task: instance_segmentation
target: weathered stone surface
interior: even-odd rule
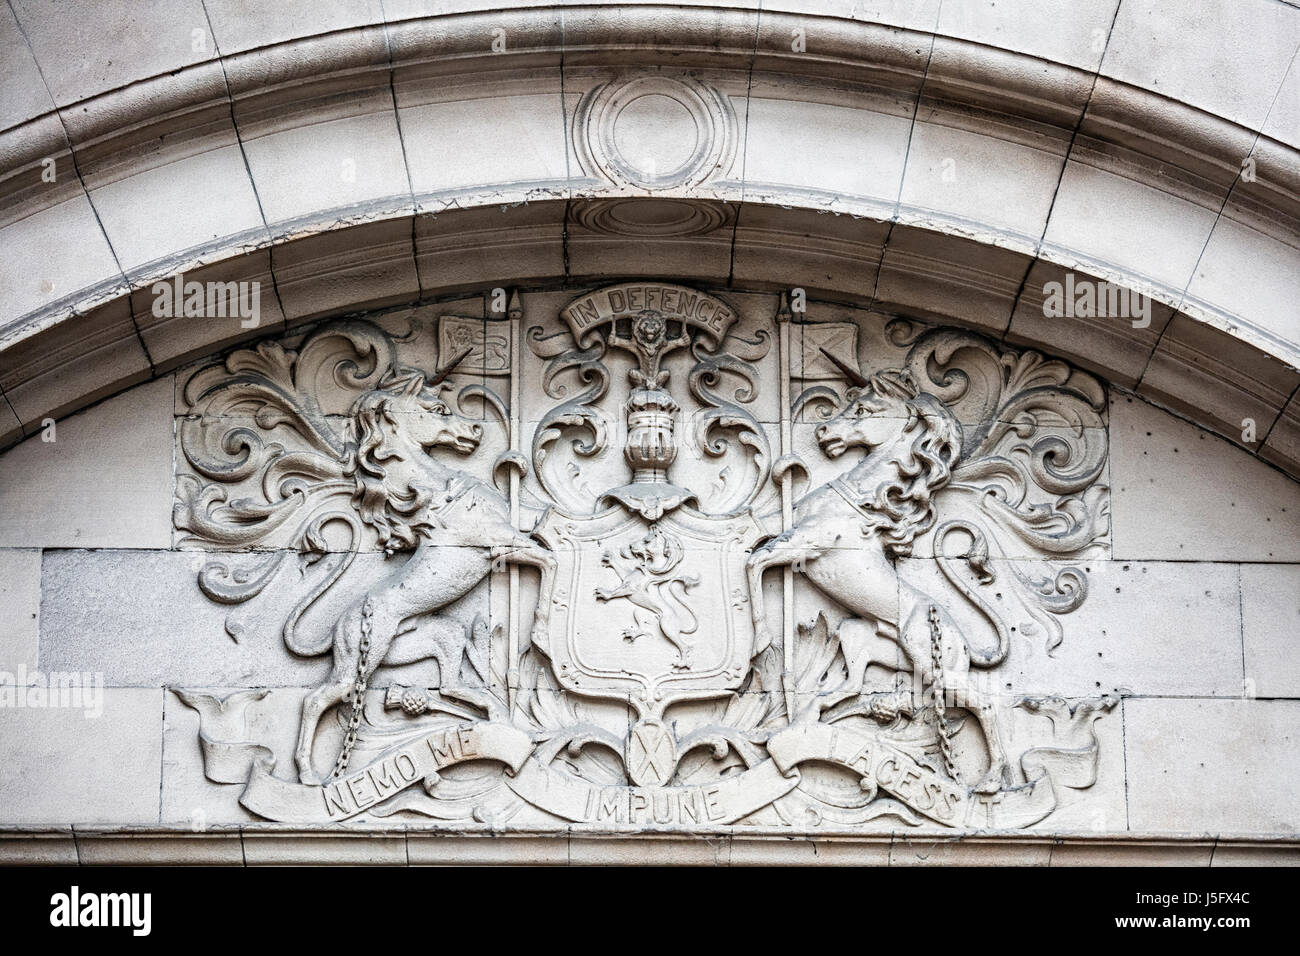
[[[890,847],[889,866],[912,866],[923,865],[1006,866],[1012,864],[1026,866],[1047,866],[1051,851],[1050,845],[1042,844],[1002,846],[965,842],[945,841],[909,840],[904,838],[895,841]]]
[[[1136,831],[1161,829],[1164,821],[1176,820],[1182,832],[1283,834],[1295,832],[1300,801],[1300,778],[1292,771],[1296,750],[1296,721],[1300,714],[1300,702],[1289,700],[1207,700],[1163,698],[1130,700],[1125,703],[1125,739],[1130,827]]]
[[[293,38],[380,22],[383,17],[383,4],[378,0],[335,0],[313,6],[310,11],[291,6],[286,7],[278,4],[258,4],[252,6],[227,0],[203,0],[222,54],[229,55],[259,46],[280,43]]]
[[[643,842],[603,841],[575,839],[569,841],[567,862],[573,865],[586,865],[619,866],[657,864],[670,857],[676,865],[712,866],[718,864],[728,848],[725,841],[704,839],[661,839]]]
[[[1192,8],[1175,0],[1139,0],[1121,3],[1101,67],[1101,73],[1182,99],[1210,111],[1251,126],[1263,123],[1300,39],[1300,22],[1285,5],[1258,0],[1235,3],[1230,0],[1208,0]],[[1215,63],[1216,70],[1187,70],[1187,63]],[[1212,31],[1194,28],[1201,23],[1216,23],[1219,28]]]
[[[488,115],[476,101],[420,102],[413,90],[410,99],[399,90],[398,106],[404,137],[428,147],[407,152],[412,187],[421,203],[421,211],[440,212],[451,197],[440,202],[438,194],[508,183],[521,193],[534,183],[556,185],[566,181],[564,118],[559,93],[558,70],[553,81],[547,76],[529,79],[530,94],[517,98]],[[467,137],[487,142],[514,143],[513,148],[489,149],[485,154],[464,149]],[[557,87],[553,93],[536,92],[537,85]]]
[[[152,366],[135,327],[127,300],[117,299],[74,318],[77,339],[85,349],[53,347],[38,336],[25,339],[0,356],[0,378],[6,403],[15,413],[27,438],[45,432],[51,419],[58,420],[89,403],[101,400],[147,380],[158,370]]]
[[[1084,69],[1095,70],[1100,63],[1119,0],[1079,3],[1068,0],[1011,0],[977,0],[973,2],[941,6],[938,29],[941,33],[986,44],[1032,50],[1036,55]]]
[[[27,43],[20,31],[11,9],[0,11],[0,55],[6,64],[9,79],[0,95],[0,129],[7,129],[53,108],[53,104]]]
[[[21,423],[13,409],[6,403],[0,410],[0,430],[0,440],[8,439],[12,444],[20,440],[23,434]]]
[[[1101,283],[1078,270],[1040,259],[1029,270],[1006,336],[1007,343],[1020,344],[1056,335],[1064,342],[1059,354],[1086,369],[1102,374],[1113,384],[1131,387],[1146,375],[1152,353],[1171,318],[1174,309],[1154,299],[1144,300],[1148,311],[1125,315],[1062,316],[1047,308],[1049,298],[1073,281],[1077,287],[1081,281]]]
[[[0,545],[12,547],[53,547],[76,548],[115,547],[170,547],[173,437],[170,377],[129,392],[55,426],[54,442],[45,442],[38,434],[0,460]]]
[[[111,835],[81,834],[77,840],[78,861],[84,865],[139,866],[166,864],[170,865],[241,866],[245,863],[241,835],[237,833],[196,835],[192,833],[157,836],[124,833]]]
[[[406,841],[403,833],[381,836],[370,834],[352,836],[333,834],[319,834],[305,841],[300,837],[284,837],[273,834],[245,833],[242,838],[246,865],[282,865],[287,863],[310,864],[390,865],[406,863]]]
[[[350,304],[364,303],[364,308],[379,308],[415,300],[420,290],[410,223],[404,220],[380,219],[353,226],[346,232],[316,232],[275,256],[273,266],[275,285],[284,312],[289,323],[348,309]],[[330,272],[334,278],[326,284],[317,280],[322,270]],[[405,204],[405,196],[395,200],[400,206]]]
[[[1045,246],[1059,248],[1063,254],[1081,257],[1083,262],[1103,262],[1115,254],[1115,244],[1127,244],[1130,255],[1157,245],[1163,250],[1160,259],[1151,261],[1147,274],[1149,281],[1174,289],[1185,289],[1216,219],[1216,212],[1154,187],[1139,185],[1106,169],[1095,159],[1092,164],[1071,160],[1066,165],[1043,239]],[[1109,224],[1115,217],[1123,217],[1125,228],[1117,233]]]
[[[487,836],[462,838],[441,834],[421,834],[407,832],[407,853],[411,865],[501,864],[508,865],[564,865],[570,862],[569,841],[562,837],[527,837]]]
[[[1220,843],[1215,846],[1210,865],[1216,867],[1259,866],[1300,866],[1300,853],[1297,853],[1293,844],[1236,845]]]
[[[1115,560],[1300,561],[1300,486],[1262,464],[1239,455],[1227,443],[1136,398],[1115,395],[1111,407],[1113,450],[1111,465]],[[1170,520],[1170,506],[1177,502],[1177,521]]]
[[[207,599],[194,582],[199,572],[217,556],[190,552],[107,551],[47,551],[42,572],[44,598],[40,665],[46,668],[102,671],[110,686],[301,686],[321,679],[328,669],[325,661],[284,654],[275,608],[252,608],[244,615]],[[318,581],[328,572],[323,566],[304,578],[298,555],[287,555],[277,581],[268,587],[263,604],[286,600],[297,580]],[[330,623],[342,611],[336,600],[327,600],[301,621],[302,642],[310,644],[327,639]],[[377,581],[392,570],[379,553],[360,556],[354,573],[357,580]],[[460,601],[449,613],[466,624],[485,609],[486,593]],[[264,566],[277,555],[232,556],[233,567]],[[409,667],[393,675],[397,682],[436,678],[436,668],[425,674]],[[332,555],[327,564],[336,567],[344,555]],[[230,635],[228,627],[240,634],[237,641]]]
[[[46,834],[0,834],[0,862],[6,864],[71,866],[79,863],[76,843],[71,832]]]
[[[1160,843],[1128,843],[1116,840],[1091,844],[1065,844],[1052,847],[1050,866],[1099,866],[1103,865],[1161,867],[1177,866],[1202,868],[1209,866],[1214,849],[1214,842],[1205,842],[1188,845],[1168,842]]]
[[[1216,221],[1186,294],[1202,301],[1223,300],[1231,287],[1235,313],[1253,325],[1288,342],[1300,336],[1300,326],[1288,306],[1300,292],[1300,250],[1290,244],[1277,242],[1269,232],[1293,235],[1287,228],[1260,231],[1252,216],[1235,207]],[[1258,272],[1258,280],[1243,288],[1233,284],[1233,277],[1248,268]]]
[[[285,321],[271,274],[269,249],[258,256],[183,270],[180,299],[185,300],[185,284],[200,283],[204,293],[204,315],[185,315],[183,310],[173,307],[177,300],[175,277],[164,284],[170,291],[153,283],[136,290],[131,303],[140,338],[156,367],[168,367],[206,352],[205,345],[214,329],[221,329],[235,341],[260,338],[269,331],[283,329]],[[208,288],[214,289],[214,309],[208,314],[206,297]],[[185,383],[181,375],[178,388]]]
[[[1269,698],[1300,698],[1300,566],[1248,564],[1241,567],[1241,593],[1246,695]]]
[[[1088,597],[1077,610],[1058,619],[1065,633],[1058,646],[1050,647],[1057,637],[1009,603],[1015,594],[1004,584],[1030,569],[1017,562],[998,562],[991,565],[999,580],[978,589],[980,597],[999,609],[1017,630],[1010,634],[1012,651],[1000,679],[1019,693],[1056,693],[1070,698],[1109,693],[1113,695],[1240,696],[1243,691],[1241,624],[1238,567],[1231,564],[1099,561],[1081,561]],[[966,629],[971,646],[995,647],[997,637],[972,605],[948,607]],[[904,563],[901,578],[935,592],[942,578],[934,560],[914,559]]]
[[[738,212],[734,241],[732,271],[739,281],[779,283],[791,287],[817,288],[823,285],[832,285],[853,296],[868,299],[874,294],[884,242],[892,227],[883,213],[873,219],[855,213],[835,216],[805,210],[799,215],[787,217],[771,207],[755,204],[743,204]]]
[[[3,220],[0,236],[10,253],[0,270],[0,298],[4,303],[2,316],[7,322],[75,295],[87,285],[124,282],[110,246],[95,217],[94,211],[83,189],[79,190],[58,202],[15,221]]]
[[[61,106],[131,82],[213,58],[217,54],[208,27],[201,0],[184,0],[176,5],[167,0],[154,0],[138,5],[121,6],[78,0],[75,10],[54,8],[33,0],[19,1],[12,7],[36,57],[56,102]],[[74,55],[69,52],[79,47],[78,38],[92,37],[96,40]]]
[[[1192,321],[1184,315],[1175,315],[1166,327],[1137,388],[1138,395],[1185,417],[1201,406],[1208,412],[1196,416],[1201,426],[1251,451],[1258,451],[1262,433],[1271,432],[1271,426],[1300,382],[1300,373],[1289,363],[1253,352],[1244,343],[1211,326]],[[1234,369],[1232,378],[1220,377],[1220,371]]]
[[[245,140],[244,151],[268,223],[275,229],[281,224],[308,218],[310,214],[329,209],[362,209],[368,204],[409,204],[410,193],[396,121],[389,100],[386,112],[369,112],[271,133]]]
[[[840,103],[810,104],[784,100],[760,90],[749,101],[745,173],[749,188],[759,193],[788,191],[820,192],[866,199],[888,216],[896,203],[903,172],[904,149],[898,148],[907,139],[911,117]],[[827,134],[814,140],[791,132],[813,118]],[[813,178],[812,169],[820,166],[822,171]]]
[[[1261,131],[1265,135],[1294,146],[1300,145],[1300,73],[1293,60],[1274,101]]]
[[[511,245],[515,272],[519,277],[546,278],[564,274],[566,204],[561,201],[462,209],[453,206],[436,212],[416,216],[415,239],[418,271],[432,285],[435,281],[460,288],[495,270],[501,243],[507,242]],[[463,232],[470,223],[474,224],[472,238]]]
[[[945,215],[967,222],[980,222],[1033,243],[1042,235],[1064,159],[1040,142],[1031,144],[999,139],[963,128],[960,121],[936,109],[924,111],[914,127],[902,188],[900,214],[905,218]]]
[[[34,550],[0,549],[0,671],[14,672],[21,665],[34,669],[37,665],[37,654],[39,634],[40,584],[41,552]]]
[[[126,177],[109,177],[102,185],[92,186],[91,199],[119,263],[129,273],[153,262],[152,273],[157,274],[159,260],[165,260],[182,250],[197,250],[230,233],[264,234],[264,224],[233,125],[227,122],[222,134],[205,143],[206,150]],[[196,202],[192,187],[196,180],[210,184],[201,202]],[[158,215],[159,206],[184,214]]]
[[[901,230],[889,241],[882,258],[876,293],[879,306],[895,311],[906,311],[925,316],[940,316],[961,310],[963,322],[999,339],[1008,326],[1023,275],[1020,254],[1004,247],[986,244],[960,236],[938,236]],[[911,308],[899,309],[905,300],[916,300]]]
[[[1275,464],[1290,473],[1294,473],[1297,469],[1293,467],[1293,463],[1300,463],[1300,394],[1296,394],[1279,415],[1270,431],[1260,452],[1262,458]]]
[[[101,687],[100,713],[80,707],[0,707],[0,760],[7,770],[0,780],[0,823],[26,825],[67,823],[118,825],[158,823],[163,690]],[[25,700],[32,701],[30,689]]]

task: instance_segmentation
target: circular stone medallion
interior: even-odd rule
[[[735,119],[726,96],[692,79],[655,75],[612,81],[596,88],[586,96],[575,118],[588,172],[601,173],[615,180],[653,190],[695,185],[730,166],[735,150]]]

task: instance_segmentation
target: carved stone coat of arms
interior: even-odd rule
[[[211,783],[239,787],[241,806],[260,818],[302,825],[391,816],[467,827],[669,829],[941,826],[968,829],[1032,827],[1094,785],[1099,747],[1092,725],[1114,705],[1109,697],[1069,700],[1017,692],[1006,674],[1046,665],[1065,635],[1061,622],[1087,598],[1087,561],[1107,539],[1105,395],[1098,381],[1060,361],[1008,349],[971,332],[870,315],[876,326],[791,309],[788,298],[718,295],[674,283],[637,280],[559,300],[553,293],[518,293],[475,315],[428,306],[321,324],[306,332],[237,351],[189,377],[178,440],[187,471],[178,482],[175,522],[185,546],[210,553],[197,578],[204,595],[230,608],[224,639],[320,661],[319,682],[294,696],[292,752],[267,729],[288,719],[273,689],[175,691],[200,717],[204,772]]]

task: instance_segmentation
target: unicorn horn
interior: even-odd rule
[[[844,362],[828,351],[824,346],[819,349],[826,357],[846,378],[850,384],[860,388],[864,388],[868,386],[869,380],[856,371],[851,368]]]
[[[433,387],[443,382],[470,353],[473,349],[472,345],[466,347],[454,357],[452,361],[427,382],[427,387]]]

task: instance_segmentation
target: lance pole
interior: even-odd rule
[[[782,292],[776,319],[778,330],[778,356],[780,372],[780,434],[781,466],[776,470],[781,496],[781,519],[783,532],[788,532],[793,527],[793,505],[794,459],[791,414],[791,341],[793,316],[788,293]],[[782,566],[782,617],[783,623],[784,693],[788,719],[793,721],[795,716],[794,665],[795,612],[794,603],[794,568],[788,564]],[[763,600],[762,594],[750,596],[752,600]]]
[[[523,312],[518,292],[513,290],[508,303],[509,351],[511,367],[509,404],[510,423],[509,428],[510,450],[516,461],[521,453],[522,434],[521,407],[522,352],[523,338],[521,331]],[[519,681],[520,637],[520,570],[518,564],[510,563],[509,570],[508,662],[507,679],[507,700],[509,711],[513,712]],[[513,527],[520,531],[520,508],[521,476],[519,468],[509,468],[509,504],[510,520]]]

